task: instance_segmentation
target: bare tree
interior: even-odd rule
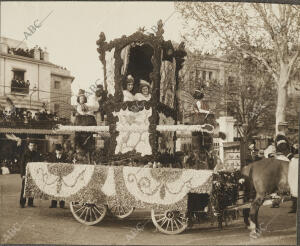
[[[268,72],[273,78],[276,84],[277,92],[276,119],[276,127],[280,121],[286,121],[287,91],[288,85],[299,67],[300,10],[300,6],[284,4],[248,3],[224,3],[190,2],[176,2],[175,7],[181,14],[185,20],[189,30],[185,35],[186,39],[201,40],[207,42],[213,41],[213,45],[224,52],[228,52],[237,51],[245,55],[253,58],[262,63]]]

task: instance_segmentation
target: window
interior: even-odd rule
[[[195,82],[198,83],[199,81],[199,71],[197,68],[196,71]]]
[[[202,74],[202,79],[205,80],[206,80],[206,71],[203,71]]]
[[[212,79],[213,72],[209,72],[209,80],[213,80]]]
[[[54,104],[54,113],[58,113],[59,111],[60,105],[58,104]]]
[[[13,79],[18,80],[24,81],[24,77],[25,71],[14,70],[13,73],[14,73],[13,78]]]
[[[61,83],[60,81],[54,81],[54,89],[60,89]]]

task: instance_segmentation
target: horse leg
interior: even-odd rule
[[[248,227],[250,226],[249,218],[250,214],[250,208],[245,208],[241,211],[243,211],[243,214],[244,222],[247,228]]]
[[[260,206],[263,204],[264,198],[265,197],[257,195],[254,201],[252,202],[250,210],[250,226],[248,227],[252,232],[256,233],[259,228],[258,221],[258,213]]]

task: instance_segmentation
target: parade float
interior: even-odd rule
[[[202,135],[212,135],[214,130],[214,117],[212,113],[206,114],[198,113],[198,124],[184,125],[178,124],[178,79],[178,74],[184,63],[185,52],[183,42],[175,48],[171,41],[163,41],[163,24],[159,21],[155,33],[150,34],[141,29],[130,36],[126,36],[107,42],[104,33],[100,34],[97,42],[99,57],[103,69],[104,77],[103,88],[107,95],[106,105],[99,105],[102,113],[107,119],[107,125],[90,124],[93,120],[82,121],[75,125],[61,125],[54,131],[59,132],[75,132],[79,134],[104,133],[109,134],[108,150],[105,156],[94,159],[92,163],[78,163],[74,165],[67,163],[31,163],[27,164],[25,192],[26,197],[33,197],[43,199],[65,200],[70,202],[70,208],[75,219],[84,224],[91,225],[99,223],[105,216],[108,211],[120,218],[124,218],[130,215],[135,208],[151,209],[152,221],[159,231],[168,234],[176,234],[185,230],[188,225],[188,213],[191,194],[196,194],[203,198],[194,211],[207,212],[213,217],[217,216],[222,225],[222,217],[225,207],[219,204],[224,204],[224,196],[223,191],[227,190],[230,197],[226,206],[235,204],[237,200],[237,185],[235,173],[222,176],[213,173],[213,170],[201,170],[174,168],[177,132],[192,132]],[[124,101],[124,81],[130,75],[133,79],[133,90],[136,94],[143,80],[150,84],[150,100],[138,100]],[[89,138],[93,135],[84,135]]]

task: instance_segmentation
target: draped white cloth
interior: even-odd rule
[[[124,75],[128,72],[127,71],[129,60],[130,51],[131,45],[127,45],[126,47],[122,49],[121,54],[121,59],[123,60],[123,64],[121,70],[121,74]]]
[[[288,175],[288,182],[290,187],[290,191],[293,197],[298,197],[298,172],[299,158],[293,158],[290,162],[289,166]]]
[[[148,96],[145,96],[145,95],[141,93],[137,93],[134,97],[135,97],[135,100],[140,101],[144,101],[142,100],[149,101],[151,99],[151,95],[149,93]]]
[[[134,101],[135,100],[135,96],[130,92],[127,90],[123,90],[124,102],[127,101]]]
[[[114,56],[115,48],[114,48],[109,52],[110,51],[106,51],[105,55],[106,63],[106,69],[107,75],[106,73],[107,79],[107,88],[108,94],[110,94],[114,96],[115,92],[115,82],[114,78],[115,74],[115,60]]]

